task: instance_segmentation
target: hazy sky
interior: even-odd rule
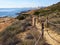
[[[48,6],[54,4],[58,2],[60,2],[60,0],[0,0],[0,8],[16,8],[29,7],[36,7],[41,6],[39,7],[44,6]]]

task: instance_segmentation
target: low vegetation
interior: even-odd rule
[[[16,45],[17,44],[17,45],[34,45],[35,44],[35,40],[34,37],[36,38],[37,37],[37,39],[39,38],[37,37],[39,35],[39,32],[38,31],[32,32],[33,30],[32,31],[31,30],[26,30],[26,28],[31,26],[28,22],[26,23],[25,20],[24,21],[22,20],[22,21],[18,21],[14,23],[13,24],[5,29],[6,30],[0,33],[0,42],[2,45]],[[38,45],[40,44],[42,45],[47,42],[45,42],[45,39],[42,40],[40,40],[41,43],[39,43]],[[23,37],[24,34],[26,34],[26,36]],[[21,33],[23,34],[21,35]],[[19,35],[18,37],[17,35]],[[31,29],[33,29],[31,28]],[[26,32],[28,32],[26,33]],[[32,35],[32,34],[34,34]],[[35,35],[33,36],[33,35]],[[24,37],[26,37],[24,38]],[[20,36],[21,36],[21,37]],[[20,38],[19,38],[20,37]],[[22,39],[23,38],[23,39]],[[24,40],[23,39],[24,39]]]
[[[28,21],[25,19],[31,15],[31,14],[20,14],[15,18],[20,20],[18,21],[17,21],[10,26],[6,28],[3,32],[0,32],[0,44],[5,45],[34,45],[35,43],[35,38],[37,40],[39,37],[40,36],[39,31],[36,30],[36,27],[34,27],[30,28],[31,26],[31,25],[28,19]],[[48,16],[50,22],[51,22],[55,24],[60,24],[60,19],[59,21],[60,17],[60,1],[59,3],[52,5],[51,6],[40,9],[36,10],[33,14],[33,15],[37,16],[41,16],[39,17],[43,16],[45,18]],[[48,45],[50,44],[47,44],[46,39],[45,41],[45,37],[44,39],[41,38],[38,43],[37,45]],[[29,26],[29,29],[26,28],[28,28]],[[54,20],[54,21],[53,22],[53,20]],[[60,33],[60,30],[59,31]],[[58,31],[57,30],[57,32],[58,32]]]

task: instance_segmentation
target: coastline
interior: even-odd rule
[[[28,11],[33,9],[31,8],[0,8],[0,17],[7,17],[5,16],[12,17],[16,17],[18,14],[17,13],[29,12]]]

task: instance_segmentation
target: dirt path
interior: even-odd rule
[[[59,35],[53,31],[52,31],[48,29],[48,32],[47,30],[46,32],[47,29],[45,29],[44,35],[46,36],[44,36],[49,44],[54,45],[60,45],[60,35]]]
[[[53,31],[49,29],[45,28],[44,32],[44,36],[46,40],[47,43],[53,45],[60,45],[60,35],[59,35]],[[40,29],[41,29],[41,25],[38,24],[36,25],[40,32],[41,32]],[[47,30],[48,30],[48,31],[47,32]]]

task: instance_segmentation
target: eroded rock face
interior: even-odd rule
[[[3,17],[1,18],[0,19],[0,33],[2,31],[13,23],[16,19],[8,17]]]

